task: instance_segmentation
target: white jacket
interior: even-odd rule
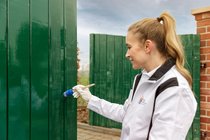
[[[144,71],[142,72],[140,81],[133,95],[133,89],[130,90],[129,96],[123,105],[108,102],[95,96],[92,97],[88,104],[88,108],[95,112],[113,120],[122,123],[121,140],[146,140],[148,135],[150,140],[185,140],[185,138],[191,125],[196,112],[197,104],[194,95],[191,90],[186,80],[176,69],[172,60],[168,60],[167,62],[160,67],[148,73]],[[155,101],[155,95],[158,91],[160,92]],[[152,123],[151,127],[149,134],[148,133],[150,126]],[[154,107],[154,113],[152,116],[153,109]],[[151,123],[151,117],[153,122]]]

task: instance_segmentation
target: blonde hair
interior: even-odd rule
[[[176,67],[179,72],[183,75],[188,82],[191,87],[192,85],[192,78],[188,70],[184,67],[185,61],[185,57],[183,47],[180,39],[176,33],[175,28],[176,30],[176,24],[174,19],[168,12],[164,12],[157,18],[146,18],[135,23],[130,26],[128,30],[135,34],[138,37],[139,41],[143,42],[148,39],[153,41],[157,44],[157,48],[160,53],[165,57],[168,58],[172,58],[176,63]]]

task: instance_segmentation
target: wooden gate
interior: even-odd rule
[[[77,78],[77,58],[76,13],[76,0],[1,0],[0,3],[0,140],[72,140],[76,140],[76,112],[76,100],[71,98],[64,98],[62,92],[76,84]]]
[[[94,83],[98,86],[92,87],[92,93],[97,96],[112,102],[123,104],[128,95],[130,89],[132,85],[134,76],[139,72],[132,70],[130,62],[125,58],[125,54],[127,49],[125,45],[125,37],[123,36],[108,35],[98,34],[91,34],[90,37],[90,83]],[[197,101],[199,106],[200,95],[199,91],[200,83],[200,40],[198,35],[189,34],[191,35],[181,35],[182,42],[185,47],[185,54],[187,61],[186,66],[191,73],[193,78],[193,91],[195,92]],[[90,124],[100,126],[106,127],[121,128],[121,124],[115,122],[105,118],[91,111],[90,116]],[[187,137],[187,140],[200,140],[200,105],[198,108],[195,119]]]

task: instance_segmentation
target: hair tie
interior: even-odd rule
[[[162,24],[163,24],[163,18],[161,17],[157,17],[157,21]]]

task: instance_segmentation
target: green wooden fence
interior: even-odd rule
[[[63,140],[76,139],[76,100],[69,98],[64,98],[62,92],[76,84],[77,67],[76,60],[77,56],[76,23],[76,0],[1,0],[0,3],[0,140]]]
[[[137,71],[133,71],[130,62],[125,58],[125,54],[127,50],[125,43],[125,37],[123,36],[106,35],[100,34],[91,34],[90,37],[90,83],[94,83],[97,85],[91,89],[92,93],[97,96],[112,102],[123,104],[128,95],[130,89],[132,85],[134,76],[139,72]],[[181,39],[183,40],[183,44],[185,47],[185,53],[187,61],[186,67],[190,70],[193,78],[193,89],[196,95],[197,100],[199,106],[199,97],[200,65],[200,51],[199,53],[200,44],[199,35],[181,35]],[[99,126],[117,128],[121,128],[121,124],[115,122],[105,118],[93,112],[90,112],[90,118],[89,120],[91,125],[95,125]],[[200,108],[198,105],[198,108],[195,119],[187,137],[187,140],[200,140]]]

